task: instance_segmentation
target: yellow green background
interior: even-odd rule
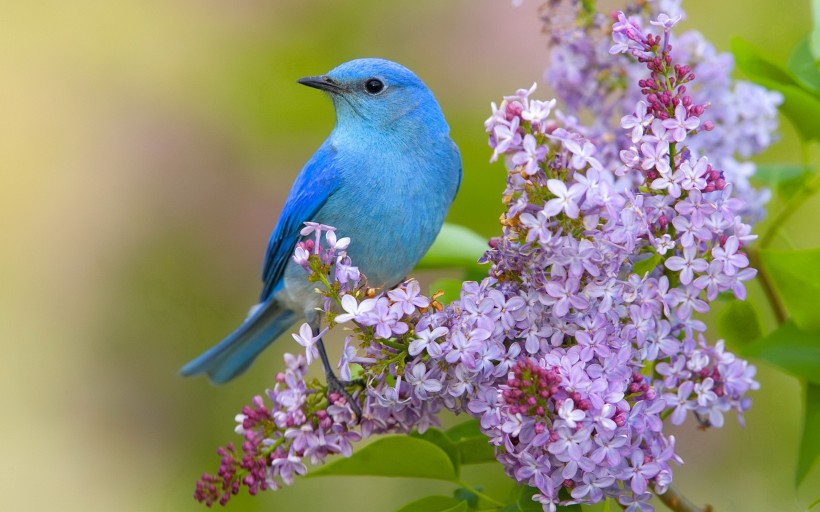
[[[483,124],[492,101],[541,79],[547,56],[534,0],[515,10],[507,0],[330,1],[288,0],[45,0],[3,3],[0,9],[0,300],[0,511],[181,511],[202,509],[191,497],[199,473],[217,469],[216,446],[235,439],[233,416],[250,397],[271,383],[284,351],[299,348],[287,339],[265,354],[245,377],[218,389],[202,379],[183,380],[176,375],[181,364],[218,340],[242,319],[259,291],[259,271],[266,242],[294,176],[333,126],[332,107],[322,95],[294,83],[301,76],[322,73],[352,57],[379,56],[399,61],[417,72],[436,93],[464,155],[464,183],[449,217],[486,235],[495,234],[504,168],[490,164]],[[717,511],[801,511],[820,494],[820,472],[816,467],[798,492],[793,487],[801,417],[799,382],[760,363],[761,391],[756,392],[745,430],[730,416],[724,429],[700,432],[691,421],[674,430],[685,465],[675,471],[676,483],[697,503],[712,503]],[[687,0],[688,28],[698,28],[723,51],[738,34],[782,62],[810,25],[809,4],[799,0]],[[389,511],[414,498],[452,490],[447,484],[418,480],[343,478],[299,480],[293,487],[253,499],[236,498],[229,510]],[[819,245],[820,200],[813,198],[787,228],[788,238],[778,242],[800,248]],[[784,120],[781,140],[761,161],[800,161],[794,130]],[[501,496],[507,484],[493,467],[471,469],[466,478]]]

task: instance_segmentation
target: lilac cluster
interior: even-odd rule
[[[504,155],[509,171],[503,236],[494,240],[486,258],[493,263],[493,292],[502,292],[501,301],[524,301],[526,305],[504,331],[504,345],[518,354],[504,382],[487,386],[467,404],[470,411],[481,416],[482,428],[499,450],[499,458],[511,476],[540,490],[536,497],[549,511],[558,503],[593,503],[611,495],[636,510],[649,510],[644,498],[650,484],[661,493],[671,480],[674,440],[663,433],[663,419],[671,415],[672,424],[681,424],[691,411],[703,425],[722,426],[724,413],[733,409],[740,415],[749,405],[746,392],[757,387],[753,367],[718,347],[711,347],[701,338],[706,326],[694,314],[707,312],[719,293],[730,291],[739,298],[745,298],[744,282],[756,275],[741,247],[753,238],[750,226],[741,221],[742,201],[734,197],[726,175],[690,149],[690,141],[712,125],[700,119],[706,108],[687,94],[687,84],[695,78],[690,66],[673,61],[669,40],[675,20],[661,14],[654,23],[662,32],[657,36],[647,32],[620,12],[612,30],[612,53],[628,52],[646,71],[639,84],[643,96],[620,121],[622,145],[617,164],[598,157],[605,152],[564,118],[550,122],[542,114],[551,104],[529,98],[534,89],[519,91],[495,107],[486,125],[495,157]],[[560,501],[558,491],[566,487],[572,499]]]
[[[222,461],[218,475],[203,475],[195,496],[207,504],[224,503],[244,485],[252,493],[286,484],[307,471],[306,460],[317,465],[333,454],[351,455],[353,441],[376,434],[426,429],[437,424],[443,410],[475,416],[510,478],[537,489],[534,499],[550,512],[560,504],[595,503],[612,496],[631,511],[650,510],[651,491],[663,494],[672,479],[671,463],[679,463],[674,438],[663,431],[666,418],[678,425],[692,417],[703,426],[722,426],[725,414],[734,410],[740,419],[751,404],[746,392],[757,388],[754,366],[704,339],[705,324],[698,318],[722,292],[745,298],[745,282],[756,276],[742,247],[754,238],[743,216],[750,211],[736,195],[735,177],[724,168],[726,155],[698,140],[724,132],[711,113],[722,107],[696,95],[697,67],[688,60],[676,61],[671,31],[679,16],[675,11],[644,24],[622,12],[615,19],[605,56],[631,62],[608,70],[634,79],[638,94],[615,96],[607,116],[584,128],[573,116],[554,112],[557,102],[531,99],[536,86],[505,98],[486,122],[493,159],[504,158],[508,172],[501,236],[493,239],[483,259],[492,266],[482,282],[464,282],[458,299],[445,307],[410,280],[391,290],[374,290],[344,251],[352,241],[337,237],[334,228],[307,222],[293,258],[321,288],[326,328],[317,334],[304,324],[293,338],[305,348],[306,357],[286,356],[287,371],[277,377],[277,385],[237,416],[239,434],[245,436],[241,455],[231,446],[219,450]],[[305,382],[306,369],[318,356],[316,342],[331,328],[348,329],[339,369],[359,410],[318,381]],[[579,96],[568,103],[572,109],[592,102]],[[577,69],[592,74],[593,58]],[[614,91],[614,81],[594,94]]]
[[[196,485],[195,499],[209,506],[217,502],[223,505],[244,486],[252,496],[263,490],[276,489],[281,485],[290,485],[296,475],[304,475],[307,470],[304,458],[315,464],[323,462],[329,454],[342,454],[348,456],[352,453],[351,443],[360,439],[361,435],[353,429],[354,424],[349,406],[337,392],[325,395],[321,386],[305,384],[307,365],[305,357],[285,354],[285,372],[277,374],[275,387],[266,391],[267,402],[262,396],[258,396],[236,416],[236,432],[245,438],[239,454],[232,444],[218,450],[222,462],[216,475],[204,474]]]
[[[421,295],[418,281],[408,281],[389,291],[378,292],[365,286],[366,280],[344,251],[350,243],[349,238],[337,238],[334,228],[310,222],[300,231],[304,238],[297,245],[292,259],[305,269],[309,279],[323,285],[325,319],[329,326],[315,334],[307,323],[291,336],[305,348],[305,356],[285,355],[286,371],[277,375],[275,388],[266,391],[265,398],[258,396],[236,416],[236,432],[245,437],[239,453],[232,444],[219,449],[221,463],[216,475],[204,474],[196,485],[195,499],[209,506],[217,502],[223,505],[244,487],[252,494],[293,483],[294,477],[307,473],[307,460],[313,465],[322,464],[331,455],[351,456],[353,442],[372,435],[391,432],[408,433],[414,429],[421,431],[439,423],[438,414],[444,406],[453,404],[441,383],[443,358],[438,365],[426,355],[437,351],[438,341],[450,332],[446,328],[420,329],[416,324],[429,323],[423,317],[444,309],[435,299]],[[341,377],[349,382],[348,391],[362,411],[358,418],[344,396],[316,380],[306,382],[307,368],[319,357],[317,343],[330,328],[342,324],[354,332],[347,337],[339,366]],[[458,396],[468,391],[463,387]]]
[[[616,163],[621,150],[628,149],[630,142],[617,134],[617,124],[613,121],[632,113],[635,105],[641,99],[640,90],[633,86],[646,72],[638,60],[612,58],[610,32],[612,21],[600,12],[589,11],[589,3],[578,0],[550,0],[542,7],[545,29],[550,45],[549,62],[545,72],[545,78],[565,110],[557,114],[564,124],[593,141],[598,149],[598,159],[608,167]],[[740,161],[760,152],[772,143],[777,124],[777,107],[783,100],[782,95],[746,81],[732,79],[733,59],[729,53],[719,53],[699,32],[692,30],[677,36],[668,32],[664,35],[674,61],[688,67],[699,79],[686,91],[695,104],[709,105],[710,123],[701,128],[716,128],[688,142],[688,148],[693,155],[707,155],[718,164],[746,205],[740,212],[749,223],[763,218],[770,191],[754,189],[748,181],[755,171],[754,163]],[[655,19],[654,25],[670,24],[685,17],[680,0],[629,1],[622,9],[638,30],[643,31],[648,19]],[[580,123],[580,118],[591,119],[585,126]]]

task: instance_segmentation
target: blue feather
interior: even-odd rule
[[[308,162],[297,177],[286,201],[280,218],[270,238],[265,256],[262,274],[263,288],[260,297],[260,303],[269,300],[274,292],[281,286],[284,270],[292,255],[304,222],[310,221],[338,187],[338,172],[334,167],[335,152],[329,141],[325,141]]]
[[[249,367],[259,354],[295,322],[298,316],[294,311],[283,309],[273,300],[261,306],[232,333],[219,343],[184,366],[180,372],[184,377],[202,373],[207,374],[213,383],[220,384],[227,382],[243,372]]]
[[[301,318],[314,327],[320,322],[316,310],[321,304],[321,296],[314,292],[315,284],[307,281],[307,272],[291,259],[304,222],[312,221],[336,227],[339,236],[352,238],[347,253],[368,279],[368,285],[375,287],[392,287],[406,277],[435,239],[459,187],[462,171],[459,151],[449,136],[449,128],[431,91],[409,70],[395,63],[380,59],[359,59],[341,65],[324,76],[304,78],[299,82],[329,93],[336,112],[336,126],[296,179],[268,245],[262,273],[263,285],[258,308],[232,333],[221,342],[183,367],[182,375],[207,374],[214,383],[224,383],[246,370],[262,350]]]

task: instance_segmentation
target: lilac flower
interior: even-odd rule
[[[326,232],[326,239],[330,249],[334,251],[341,251],[346,250],[350,243],[350,237],[344,237],[338,240],[334,230],[330,230]]]
[[[414,389],[415,395],[422,399],[428,399],[428,393],[437,393],[441,391],[443,386],[440,381],[430,377],[435,371],[428,372],[425,364],[421,362],[414,364],[408,374],[406,371],[407,383]]]
[[[379,406],[399,412],[404,409],[410,400],[409,398],[403,399],[401,397],[401,375],[396,379],[395,386],[385,386],[380,393],[374,390],[372,393],[375,397]]]
[[[655,190],[666,190],[669,195],[675,198],[680,197],[681,193],[681,187],[677,176],[668,172],[661,174],[659,178],[654,179],[651,184],[651,188]]]
[[[641,163],[641,168],[645,170],[657,169],[663,175],[670,173],[668,152],[669,154],[669,145],[664,141],[660,141],[656,143],[646,142],[641,144],[640,148],[643,159]]]
[[[550,179],[547,183],[547,188],[557,197],[548,201],[544,207],[544,211],[547,216],[553,216],[564,211],[569,218],[577,218],[580,212],[577,202],[583,191],[581,185],[576,183],[568,188],[562,181],[555,179]]]
[[[341,297],[341,305],[345,313],[337,315],[334,320],[338,323],[344,323],[351,320],[357,320],[373,310],[376,306],[376,301],[368,298],[360,303],[351,295],[347,294]]]
[[[326,328],[319,333],[318,335],[314,336],[311,326],[307,323],[303,323],[299,330],[299,334],[292,334],[293,339],[306,348],[306,352],[307,364],[310,365],[314,359],[318,358],[319,354],[316,342],[321,339],[328,329]]]
[[[388,339],[395,334],[402,334],[408,331],[408,327],[406,323],[399,321],[399,317],[396,312],[391,310],[389,303],[386,297],[375,299],[375,305],[372,310],[361,316],[360,322],[364,325],[373,327],[377,338]]]
[[[649,21],[653,25],[663,27],[665,32],[667,32],[673,28],[681,19],[682,15],[671,17],[665,13],[659,13],[657,20]]]
[[[401,314],[410,315],[418,308],[426,309],[430,304],[430,300],[426,297],[420,295],[420,287],[417,281],[413,280],[408,282],[404,288],[400,287],[388,292],[388,296],[394,303],[392,306],[397,314]]]
[[[303,227],[299,233],[303,236],[307,236],[311,234],[315,234],[315,253],[318,254],[320,245],[321,236],[323,232],[332,232],[335,228],[318,223],[314,222],[305,222]]]
[[[688,216],[691,223],[695,226],[702,226],[706,217],[714,213],[716,209],[714,204],[704,199],[702,194],[699,189],[694,188],[689,190],[686,199],[675,204],[675,210],[682,215]]]
[[[529,175],[534,174],[540,161],[542,161],[546,155],[548,149],[544,146],[537,146],[537,141],[533,135],[528,134],[523,138],[522,151],[514,154],[512,160],[514,164],[523,166],[523,172]]]
[[[538,489],[533,498],[547,510],[574,503],[588,504],[615,497],[630,511],[648,510],[649,488],[662,493],[672,481],[671,463],[680,461],[662,418],[678,425],[694,414],[702,424],[721,426],[729,410],[741,417],[750,405],[747,393],[757,388],[754,367],[717,345],[707,344],[701,315],[723,291],[745,297],[745,282],[755,276],[741,247],[755,238],[749,224],[766,200],[748,184],[749,169],[735,159],[767,145],[778,99],[728,79],[730,64],[698,36],[674,36],[672,29],[683,13],[668,1],[628,10],[645,18],[618,13],[609,41],[606,16],[583,16],[563,25],[545,17],[555,48],[546,74],[562,104],[533,98],[535,87],[520,89],[495,106],[485,125],[494,161],[502,156],[508,170],[500,232],[481,261],[489,264],[488,278],[463,284],[460,297],[446,307],[422,295],[415,280],[391,290],[369,290],[332,227],[308,225],[295,257],[308,272],[334,280],[323,293],[325,314],[339,324],[353,320],[339,366],[343,379],[350,380],[352,363],[362,384],[350,384],[347,398],[331,392],[326,401],[314,398],[327,390],[305,381],[306,359],[290,357],[269,394],[270,406],[257,399],[238,416],[237,432],[245,438],[242,455],[223,448],[219,476],[204,475],[197,488],[197,498],[208,503],[224,500],[242,485],[254,492],[287,484],[304,471],[304,458],[316,464],[335,454],[350,455],[353,441],[379,433],[422,431],[436,424],[443,409],[475,417],[509,477]],[[311,361],[317,356],[312,331],[297,334]],[[347,400],[354,400],[362,413],[358,419]],[[662,17],[658,5],[675,7]]]
[[[611,476],[598,477],[593,473],[585,473],[582,479],[583,483],[572,490],[571,495],[574,499],[579,500],[585,498],[590,502],[601,502],[604,496],[604,491],[615,483],[615,477]]]
[[[294,475],[303,475],[307,473],[307,468],[298,456],[290,455],[289,456],[280,458],[272,459],[271,466],[278,473],[283,482],[287,485],[292,485]]]
[[[592,156],[597,151],[594,145],[588,141],[583,141],[583,145],[573,140],[567,140],[563,142],[565,146],[572,154],[570,161],[570,166],[574,169],[580,170],[588,166],[592,167],[594,169],[602,169],[600,162]],[[559,195],[558,191],[553,193]]]
[[[521,142],[521,137],[517,130],[518,128],[519,119],[517,116],[509,125],[503,124],[496,125],[493,132],[496,138],[497,142],[494,153],[495,156],[503,153],[511,147],[518,147]]]
[[[565,399],[558,411],[558,416],[565,421],[566,425],[571,428],[575,428],[578,422],[584,419],[586,415],[583,410],[574,409],[575,404],[572,399]]]
[[[655,248],[658,254],[663,256],[669,251],[675,249],[675,243],[672,238],[670,234],[664,234],[659,238],[655,240]]]
[[[689,401],[694,385],[692,381],[687,381],[679,387],[676,394],[671,394],[664,395],[668,405],[675,407],[671,416],[671,422],[675,425],[680,425],[685,421],[687,413],[693,408],[691,402]]]
[[[429,355],[434,358],[440,358],[443,352],[440,344],[435,341],[445,335],[450,331],[445,327],[437,327],[433,329],[427,328],[416,332],[417,339],[412,340],[408,348],[408,353],[412,356],[418,356],[422,351],[426,350]]]
[[[643,451],[638,449],[633,452],[629,460],[629,466],[624,473],[630,476],[630,487],[636,495],[640,495],[646,492],[647,488],[647,480],[657,475],[660,470],[659,464],[652,462],[646,462]]]
[[[707,270],[709,264],[703,259],[697,257],[697,251],[694,245],[690,245],[683,249],[683,257],[677,256],[671,256],[666,260],[665,265],[668,269],[680,272],[680,279],[682,284],[689,284],[694,279],[694,272],[702,272]]]
[[[529,229],[525,240],[529,243],[537,240],[541,244],[545,244],[549,242],[552,237],[552,232],[550,229],[550,216],[542,209],[534,215],[528,212],[522,213],[519,219],[522,224]]]
[[[712,255],[716,261],[723,263],[723,270],[726,275],[731,276],[735,275],[739,270],[749,265],[748,257],[744,254],[738,252],[740,246],[739,241],[736,236],[731,236],[726,241],[722,247],[717,246],[712,249]]]
[[[304,247],[299,246],[295,249],[293,257],[293,261],[307,270],[308,270],[307,264],[310,254],[310,252]]]
[[[687,133],[696,129],[700,124],[700,118],[689,114],[686,107],[681,102],[675,109],[675,113],[674,117],[663,120],[662,125],[671,131],[673,139],[677,142],[681,142],[687,137]]]
[[[556,299],[553,303],[555,315],[560,317],[565,315],[569,312],[570,306],[580,309],[587,308],[588,302],[582,295],[578,294],[580,284],[577,279],[569,279],[563,282],[553,281],[546,283],[545,290],[548,295]]]
[[[639,495],[633,495],[625,494],[619,497],[619,502],[625,506],[624,512],[654,512],[654,507],[649,504],[649,502],[653,496],[652,493],[647,492]]]
[[[534,127],[543,130],[545,122],[556,103],[555,99],[549,101],[531,100],[527,108],[522,111],[521,115],[522,119],[529,121]]]
[[[702,190],[706,188],[707,182],[704,175],[707,171],[707,163],[705,158],[700,158],[693,167],[688,160],[682,162],[679,170],[680,182],[683,189],[688,191],[695,190]]]
[[[630,114],[622,117],[620,126],[625,129],[631,129],[631,139],[633,143],[638,143],[644,135],[644,130],[651,124],[655,117],[651,113],[647,113],[647,104],[641,100],[636,104],[636,108],[634,114]]]

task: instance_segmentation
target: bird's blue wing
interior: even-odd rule
[[[336,153],[329,141],[325,141],[308,162],[298,176],[285,203],[282,213],[269,241],[263,267],[262,278],[264,284],[260,299],[260,303],[270,299],[281,283],[285,268],[292,255],[304,222],[311,220],[335,191],[339,184],[338,173],[336,167]]]

